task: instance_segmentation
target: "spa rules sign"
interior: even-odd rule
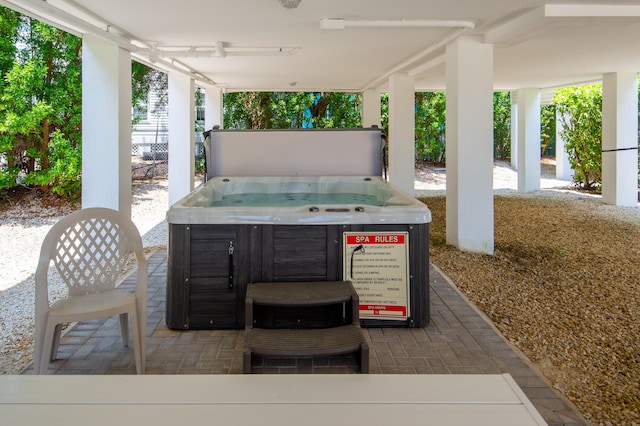
[[[407,319],[410,314],[409,309],[409,293],[408,232],[345,232],[343,236],[344,240],[343,278],[352,282],[359,296],[360,308],[360,319],[377,319],[402,320]]]

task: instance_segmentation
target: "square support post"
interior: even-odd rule
[[[636,73],[626,73],[608,73],[603,76],[602,135],[602,186],[603,202],[619,206],[638,206],[638,99],[637,94],[638,82]]]
[[[118,46],[95,36],[86,33],[83,37],[82,72],[82,138],[83,142],[82,157],[82,207],[105,207],[117,210],[130,217],[132,196],[131,179],[131,54]]]
[[[414,196],[415,172],[415,88],[414,79],[402,74],[394,74],[389,79],[389,181],[403,191]]]
[[[195,163],[195,130],[194,126],[195,120],[195,91],[194,80],[186,75],[175,71],[168,74],[169,95],[169,207],[194,190]]]
[[[463,250],[492,254],[494,249],[493,180],[493,46],[473,37],[461,37],[446,47],[446,87],[447,93],[446,102],[447,116],[446,139],[447,165],[446,198],[446,232],[447,242]]]
[[[524,193],[540,189],[541,169],[540,160],[541,162],[540,113],[540,89],[534,88],[518,89],[518,148],[517,152],[518,158],[517,164],[518,176],[518,191]]]
[[[362,126],[364,127],[381,126],[381,95],[379,91],[375,89],[366,89],[362,94]]]
[[[204,86],[205,94],[205,130],[210,130],[213,126],[218,125],[222,128],[223,126],[223,96],[222,92],[219,88],[212,86]]]

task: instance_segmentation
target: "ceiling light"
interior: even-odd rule
[[[281,3],[283,7],[290,9],[297,8],[299,5],[301,1],[302,0],[280,0]]]
[[[324,18],[320,20],[320,28],[323,29],[345,29],[346,25],[345,26],[345,21],[344,19],[334,18]]]
[[[350,28],[407,28],[414,27],[419,28],[424,27],[447,28],[464,28],[473,29],[475,26],[474,22],[461,20],[428,20],[422,19],[414,20],[406,19],[386,20],[382,19],[376,20],[350,20],[339,18],[322,18],[320,21],[320,28],[330,30]]]

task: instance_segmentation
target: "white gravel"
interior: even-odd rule
[[[38,199],[34,198],[4,211],[0,216],[0,374],[17,374],[32,361],[34,316],[34,274],[37,264],[41,244],[52,225],[63,216],[70,213],[73,209],[67,208],[43,207]],[[166,246],[167,236],[167,228],[165,217],[168,204],[168,183],[166,179],[155,179],[151,181],[135,181],[133,185],[132,219],[140,231],[145,248]],[[50,297],[55,300],[66,293],[66,287],[54,278]]]
[[[50,227],[64,215],[70,213],[72,209],[44,208],[36,198],[25,203],[0,212],[0,374],[17,374],[31,362],[33,350],[34,275],[42,242]],[[165,217],[168,204],[168,183],[166,179],[155,179],[151,181],[135,181],[133,187],[132,218],[141,233],[146,248],[167,246],[167,228]],[[432,195],[445,190],[445,171],[437,169],[418,169],[416,173],[415,189],[418,196],[427,193]],[[565,196],[595,198],[571,190],[570,182],[557,180],[543,173],[540,196]],[[517,174],[505,163],[498,163],[494,168],[494,191],[514,193],[517,188]],[[640,218],[640,207],[622,208],[607,206],[610,214],[621,215],[636,223]],[[59,284],[54,287],[54,297],[59,297],[65,293],[65,287]]]

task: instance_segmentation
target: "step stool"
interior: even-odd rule
[[[253,354],[265,356],[296,357],[330,356],[354,353],[359,355],[361,373],[369,373],[369,348],[359,324],[359,298],[350,281],[321,281],[317,282],[292,282],[248,283],[245,301],[245,339],[243,361],[243,373],[251,373],[251,358]],[[271,308],[280,313],[291,311],[297,319],[292,321],[281,321],[271,318],[257,318],[256,313],[260,311],[270,317]],[[343,313],[339,325],[335,318],[336,309]],[[328,310],[325,322],[319,309]],[[306,315],[305,311],[310,312],[313,318]],[[285,323],[285,328],[281,328],[280,323]]]

